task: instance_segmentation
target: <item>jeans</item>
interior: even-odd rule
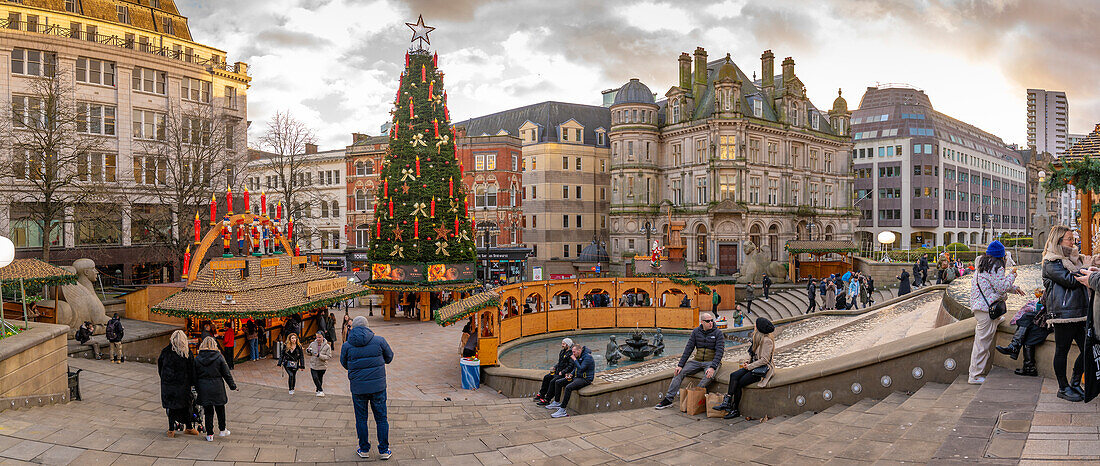
[[[1067,361],[1070,348],[1075,343],[1080,351],[1074,363],[1072,382],[1079,383],[1084,370],[1083,365],[1084,342],[1086,334],[1085,322],[1054,323],[1054,331],[1056,348],[1053,359],[1054,370],[1059,384],[1059,388],[1063,389],[1070,385],[1070,381],[1066,380]]]
[[[223,356],[227,363],[228,367],[232,370],[234,367],[234,346],[231,346],[223,348]]]
[[[211,406],[204,406],[204,412],[206,435],[213,435],[213,422],[215,413],[217,414],[218,424],[218,430],[222,431],[226,430],[226,422],[225,405],[215,405]]]
[[[770,286],[763,286],[763,297],[765,300],[768,299]]]
[[[541,387],[539,392],[539,396],[544,398],[549,396],[550,391],[553,387],[558,378],[564,378],[555,372],[553,372],[544,376]]]
[[[761,380],[760,376],[753,375],[751,371],[743,368],[731,373],[728,386],[728,395],[732,395],[732,401],[731,408],[734,410],[739,410],[739,404],[742,393],[742,388],[746,386]]]
[[[563,377],[554,381],[555,393],[555,401],[558,401],[560,395],[560,403],[562,408],[567,407],[571,393],[590,384],[590,382],[582,378],[570,380]]]
[[[808,307],[806,313],[811,313],[815,311],[816,309],[816,298],[812,296],[808,298]]]
[[[288,376],[288,390],[294,390],[296,381],[296,375],[297,369],[290,369],[283,366]]]
[[[316,392],[323,392],[323,380],[326,370],[322,370],[310,369],[311,375],[316,388]]]
[[[365,452],[370,450],[368,419],[372,411],[375,418],[379,452],[388,451],[388,425],[386,407],[386,391],[367,394],[354,394],[353,399],[357,437],[359,442],[359,449]]]
[[[670,384],[668,391],[663,399],[670,402],[676,397],[683,379],[685,377],[706,369],[709,367],[709,362],[705,364],[693,359],[689,359],[678,375],[674,376]],[[710,384],[713,379],[703,377],[697,387],[705,387]]]
[[[259,342],[258,338],[257,338],[247,340],[249,347],[250,360],[254,361],[258,360],[260,356],[259,351]]]

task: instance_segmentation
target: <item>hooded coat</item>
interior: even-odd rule
[[[385,365],[393,361],[394,353],[384,338],[376,335],[368,327],[355,327],[350,330],[347,341],[343,344],[340,355],[340,364],[347,370],[352,394],[369,394],[382,392],[386,390],[386,376]]]
[[[169,344],[162,351],[157,362],[158,371],[160,378],[162,407],[166,409],[183,409],[191,406],[190,389],[193,384],[194,358],[179,356]]]
[[[573,368],[574,379],[583,379],[590,383],[594,380],[594,367],[595,369],[594,359],[591,354],[591,352],[587,347],[583,347],[581,356],[573,361],[574,369]]]
[[[227,401],[227,395],[225,389],[227,383],[231,389],[236,390],[236,386],[229,368],[221,352],[214,350],[202,350],[195,356],[194,371],[195,384],[198,395],[198,404],[202,406],[210,406],[225,405]]]
[[[897,278],[899,279],[898,296],[902,296],[911,292],[911,287],[909,279],[909,273],[903,270]]]

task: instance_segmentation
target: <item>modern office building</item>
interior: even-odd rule
[[[529,277],[538,276],[545,278],[576,276],[589,270],[579,260],[583,249],[594,241],[607,243],[609,195],[609,141],[610,115],[608,109],[603,107],[550,101],[539,103],[454,123],[455,128],[471,138],[491,136],[518,136],[522,146],[520,165],[522,188],[520,199],[523,210],[521,219],[523,246],[532,249],[528,262]]]
[[[895,232],[896,242],[890,247],[910,247],[943,245],[955,242],[978,246],[1003,233],[1014,235],[1024,234],[1026,218],[1026,169],[1020,155],[1009,147],[998,137],[935,110],[924,91],[905,85],[888,85],[868,88],[852,118],[852,132],[855,143],[851,158],[855,174],[856,205],[861,213],[856,239],[865,246],[877,246],[876,237],[882,231]]]
[[[226,52],[193,39],[187,21],[171,0],[129,0],[29,1],[0,2],[0,57],[6,79],[0,81],[0,98],[16,110],[3,118],[15,128],[3,136],[4,148],[27,145],[28,121],[45,118],[42,89],[35,83],[56,82],[63,101],[76,107],[75,129],[67,141],[96,139],[95,149],[57,169],[66,177],[75,173],[77,181],[60,187],[57,198],[66,199],[63,218],[47,240],[34,212],[45,201],[35,166],[41,168],[40,153],[13,151],[0,190],[0,232],[16,242],[18,257],[42,257],[42,241],[52,243],[50,261],[64,265],[84,256],[95,260],[106,284],[140,284],[178,278],[182,253],[165,245],[166,236],[180,242],[178,224],[191,216],[198,205],[187,205],[184,213],[165,198],[180,183],[196,184],[208,204],[210,192],[242,187],[243,179],[236,171],[211,170],[211,158],[192,161],[187,154],[202,152],[220,157],[244,159],[246,146],[248,69],[245,63],[228,64]],[[168,156],[170,142],[182,142],[175,158]]]
[[[1027,142],[1029,147],[1033,147],[1040,153],[1046,152],[1058,156],[1069,147],[1067,140],[1069,105],[1064,91],[1049,91],[1041,89],[1027,89]]]
[[[684,52],[678,59],[679,80],[657,101],[647,85],[634,78],[615,91],[611,111],[611,260],[622,269],[636,255],[648,255],[653,241],[660,238],[671,262],[680,262],[685,270],[705,274],[733,274],[744,260],[748,243],[767,251],[772,260],[787,260],[786,241],[797,239],[849,240],[858,217],[851,211],[851,178],[847,155],[852,147],[848,124],[850,116],[845,100],[838,96],[831,111],[820,110],[807,99],[805,86],[796,74],[793,58],[783,59],[781,74],[774,74],[774,54],[766,50],[761,57],[761,80],[753,80],[727,56],[710,62],[704,49],[697,47],[693,57]]]

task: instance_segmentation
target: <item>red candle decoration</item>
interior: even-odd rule
[[[217,210],[216,201],[216,197],[212,194],[211,198],[210,209],[210,225],[212,226],[216,224]]]
[[[433,120],[433,124],[434,134],[435,138],[439,138],[438,120],[434,119]]]
[[[296,243],[295,242],[294,255],[296,256],[300,256],[300,249],[298,244]]]
[[[444,112],[445,120],[449,120],[449,112],[448,108],[445,103],[444,106]]]
[[[267,210],[266,195],[264,191],[261,191],[261,199],[260,197],[261,205],[261,213],[263,216],[267,216]]]
[[[429,84],[429,98],[432,98],[434,93],[434,80],[432,80]]]
[[[389,215],[391,219],[394,217],[393,210],[393,201],[391,198],[389,201],[388,207]]]
[[[463,204],[463,208],[464,216],[468,216],[468,203],[467,199],[464,199]]]
[[[376,225],[376,238],[381,238],[381,224],[380,219],[378,219]]]
[[[283,208],[281,202],[282,201],[279,201],[276,206],[276,217],[277,221],[282,219],[282,214]]]
[[[454,196],[453,191],[453,177],[450,177],[448,181],[449,194],[449,198]]]
[[[438,68],[438,55],[439,54],[435,53],[433,55],[433,67]]]
[[[387,198],[388,200],[388,179],[384,180],[384,198]]]
[[[188,271],[190,267],[190,263],[191,257],[190,248],[189,245],[186,249],[184,256],[184,262],[182,274],[182,278],[186,279],[188,276]]]
[[[454,227],[455,233],[456,237],[459,233],[460,224],[459,219],[457,216],[454,220]]]
[[[409,63],[409,56],[408,52],[406,52],[405,57],[405,66],[408,67]]]
[[[414,118],[414,106],[411,96],[409,99],[409,119]]]
[[[435,213],[436,201],[434,197],[431,199],[430,208],[430,217],[433,218],[435,217]]]
[[[426,65],[422,65],[421,72],[421,79],[422,83],[425,82],[426,82]]]
[[[464,166],[460,161],[460,177],[464,175]]]
[[[414,239],[419,239],[418,237],[419,223],[418,218],[414,218]]]
[[[288,239],[292,238],[293,234],[293,230],[294,222],[292,218],[288,216],[287,233],[287,237]]]
[[[251,213],[250,197],[248,189],[246,187],[243,194],[244,208],[244,212],[246,213]]]
[[[200,243],[200,231],[201,229],[199,216],[196,211],[194,222],[194,233],[195,243],[198,244]]]
[[[415,164],[416,176],[420,177],[420,160],[418,154],[415,159]]]
[[[233,215],[233,203],[232,196],[231,187],[227,187],[227,193],[226,198],[227,210],[229,216]]]

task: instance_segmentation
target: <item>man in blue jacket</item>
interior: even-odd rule
[[[370,449],[368,420],[369,418],[368,405],[375,418],[380,459],[389,460],[391,453],[388,444],[388,426],[386,410],[386,381],[385,366],[393,360],[393,352],[384,338],[376,335],[367,327],[367,319],[361,315],[352,320],[351,329],[340,353],[340,363],[347,370],[353,401],[359,447],[356,453],[362,458],[368,458]]]
[[[595,365],[590,350],[579,344],[574,344],[572,348],[573,354],[571,358],[573,363],[573,371],[555,382],[555,401],[547,406],[548,409],[558,409],[550,416],[557,418],[568,416],[566,408],[572,391],[578,390],[588,385],[593,381]],[[560,395],[560,404],[558,401]]]

